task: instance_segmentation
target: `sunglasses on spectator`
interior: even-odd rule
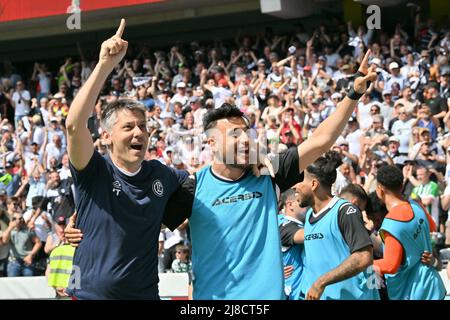
[[[24,219],[22,217],[18,218],[17,217],[13,217],[12,220],[15,221],[19,221]]]

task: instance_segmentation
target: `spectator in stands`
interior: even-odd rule
[[[184,245],[177,245],[175,255],[176,253],[176,259],[172,261],[171,267],[171,271],[175,273],[191,273],[192,269],[192,263],[190,257],[190,249],[188,246]]]
[[[17,212],[12,215],[12,219],[7,229],[3,232],[2,237],[3,243],[10,243],[10,252],[7,269],[7,273],[8,277],[29,276],[33,276],[35,272],[34,267],[34,260],[42,246],[41,242],[34,231],[30,230],[26,225],[22,213]]]
[[[3,234],[8,227],[10,220],[6,207],[5,208],[3,203],[0,208],[0,277],[3,277],[7,275],[7,268],[10,245],[8,242],[4,243],[2,239]],[[0,195],[2,198],[6,196],[6,192],[3,187],[0,191]]]
[[[10,101],[11,101],[13,107],[15,112],[14,111],[15,126],[17,127],[22,117],[27,116],[30,111],[31,96],[29,91],[25,89],[25,85],[22,81],[18,81],[15,86],[15,90]]]
[[[187,225],[187,221],[181,225],[176,229],[173,232],[168,229],[163,230],[164,236],[164,256],[163,260],[164,270],[171,270],[172,264],[174,260],[178,257],[176,253],[179,245],[183,245],[187,239],[186,230]]]
[[[70,176],[62,180],[58,172],[59,171],[52,171],[48,173],[48,181],[46,187],[46,193],[45,197],[48,199],[49,203],[48,207],[54,220],[57,219],[62,216],[62,217],[67,218],[73,214],[75,208],[72,190],[73,179]]]
[[[440,193],[438,184],[435,182],[430,180],[430,169],[426,167],[419,167],[416,169],[417,177],[417,181],[420,183],[412,190],[411,197],[413,199],[420,199],[421,202],[432,216],[434,221],[437,226],[439,225],[439,199]]]
[[[391,131],[394,136],[398,137],[400,141],[400,145],[399,150],[402,153],[407,153],[409,148],[409,143],[411,135],[412,129],[412,125],[415,120],[411,118],[411,114],[409,110],[405,107],[401,107],[399,110],[399,120],[395,121],[392,127]]]

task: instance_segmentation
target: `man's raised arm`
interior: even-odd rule
[[[360,96],[367,90],[368,86],[366,82],[375,80],[377,76],[374,68],[368,68],[368,62],[371,51],[368,50],[358,70],[359,77],[355,78],[353,90],[339,103],[335,112],[319,125],[310,138],[298,146],[299,164],[299,169],[301,173],[306,167],[312,163],[325,152],[329,150],[342,132],[347,122],[356,106]]]
[[[93,154],[94,148],[90,132],[87,127],[88,119],[94,109],[95,103],[105,81],[114,68],[123,58],[127,50],[128,42],[121,39],[125,26],[125,20],[121,19],[120,25],[115,35],[102,43],[99,57],[99,61],[90,76],[77,95],[71,105],[66,121],[68,141],[68,152],[70,160],[73,165],[77,170],[81,170],[85,168]]]

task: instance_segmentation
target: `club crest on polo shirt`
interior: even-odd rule
[[[164,187],[161,181],[158,179],[159,180],[155,180],[152,184],[152,190],[155,195],[159,197],[162,197],[164,194]]]

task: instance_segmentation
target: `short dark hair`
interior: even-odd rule
[[[116,113],[120,110],[127,109],[132,111],[137,110],[142,113],[145,118],[146,114],[146,110],[145,106],[141,103],[130,99],[121,99],[108,104],[102,110],[100,122],[103,127],[108,130],[112,130],[113,123],[116,119]]]
[[[203,122],[204,132],[216,126],[218,120],[225,119],[233,117],[239,117],[243,118],[246,123],[249,123],[248,119],[245,117],[243,112],[238,108],[228,103],[224,103],[220,108],[214,109],[206,113],[203,118]]]
[[[330,189],[336,179],[337,175],[336,169],[342,164],[342,160],[339,154],[335,151],[329,151],[319,158],[313,163],[306,168],[309,174],[313,175],[314,177],[318,179],[321,184]]]
[[[368,218],[372,220],[378,216],[382,216],[384,217],[388,212],[388,211],[384,203],[380,200],[376,194],[376,192],[373,192],[369,194],[370,208],[366,208],[366,213]]]
[[[35,211],[36,210],[39,208],[41,208],[41,210],[45,210],[46,207],[48,203],[48,199],[42,196],[36,196],[32,198],[32,207]]]
[[[341,190],[340,195],[349,194],[353,195],[354,196],[363,201],[366,201],[367,203],[370,201],[368,196],[364,188],[359,185],[355,184],[349,184]]]
[[[402,172],[397,166],[393,165],[384,165],[378,169],[376,178],[378,183],[379,183],[384,187],[390,191],[397,192],[402,190],[404,177]]]

